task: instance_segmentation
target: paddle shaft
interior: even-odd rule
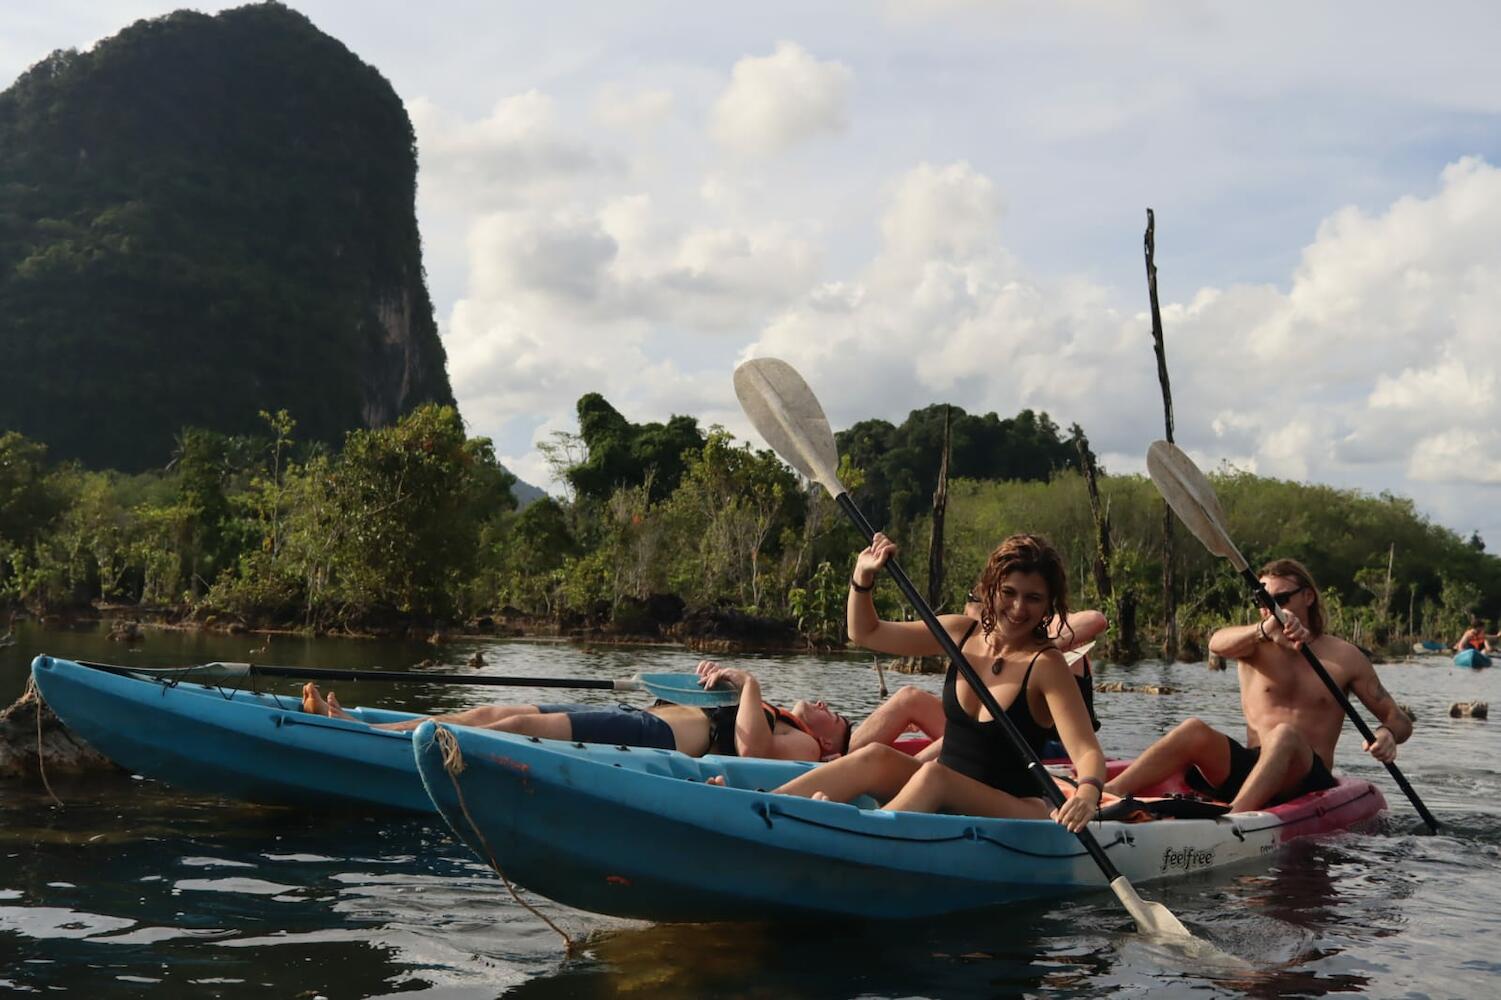
[[[224,664],[232,667],[245,666],[250,675],[318,680],[410,682],[491,686],[520,686],[544,688],[573,688],[632,691],[643,690],[642,682],[632,679],[619,680],[512,676],[349,669],[274,666],[254,664]],[[160,672],[189,674],[193,672],[212,673],[212,664],[195,667],[169,668]],[[122,672],[155,672],[139,668],[117,668]],[[89,666],[107,667],[112,665],[85,663]]]
[[[1375,735],[1327,671],[1311,648],[1309,643],[1301,643],[1301,651],[1305,659],[1352,722],[1367,743],[1375,741]],[[1432,833],[1436,832],[1440,824],[1427,808],[1394,761],[1387,761],[1385,766],[1390,775],[1411,802]],[[1240,573],[1252,587],[1258,601],[1275,617],[1281,620],[1280,610],[1258,576],[1247,566]]]
[[[894,557],[887,560],[885,567],[908,601],[916,610],[952,663],[977,695],[993,720],[999,722],[1014,750],[1027,764],[1027,770],[1047,800],[1056,808],[1064,805],[1064,797],[1036,754],[1022,737],[1008,717],[897,562]],[[1087,828],[1078,831],[1075,835],[1109,881],[1114,882],[1121,875]],[[843,491],[834,499],[869,542],[874,538],[875,530],[847,493]]]

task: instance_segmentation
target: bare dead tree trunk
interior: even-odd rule
[[[1148,207],[1144,246],[1154,346],[1164,407],[1165,427],[1165,438],[1169,443],[1173,442],[1174,420],[1158,295],[1154,236],[1155,220],[1153,211]],[[1179,642],[1174,571],[1173,513],[1164,502],[1163,537],[1163,589],[1165,638],[1164,643],[1164,656],[1170,660],[1177,658]]]
[[[1108,512],[1103,509],[1097,482],[1097,467],[1086,437],[1076,426],[1076,444],[1079,456],[1081,470],[1085,480],[1092,516],[1096,531],[1097,548],[1092,563],[1093,576],[1102,601],[1109,602],[1113,599],[1113,587],[1109,572],[1109,564],[1112,553],[1112,545]]]
[[[1390,617],[1391,612],[1390,605],[1392,595],[1395,543],[1391,542],[1389,550],[1389,559],[1383,591],[1382,620],[1385,620]]]
[[[946,404],[944,414],[944,430],[942,451],[937,483],[932,504],[932,520],[928,564],[928,603],[931,608],[940,611],[944,577],[943,546],[951,440],[951,408]]]
[[[1102,503],[1097,482],[1097,468],[1094,457],[1082,429],[1075,423],[1073,430],[1096,532],[1097,547],[1092,562],[1092,572],[1100,597],[1115,620],[1115,638],[1111,658],[1118,662],[1132,662],[1137,658],[1136,649],[1134,603],[1126,593],[1117,601],[1109,569],[1113,549],[1109,511]]]

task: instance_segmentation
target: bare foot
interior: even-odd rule
[[[727,787],[727,782],[723,776],[714,775],[706,779],[705,784],[720,787]]]
[[[818,801],[832,801],[828,795],[821,791],[816,791],[809,797],[813,800]]]
[[[325,700],[315,683],[309,682],[303,687],[303,707],[305,712],[329,717],[357,721],[352,715],[342,709],[334,693],[330,692]]]

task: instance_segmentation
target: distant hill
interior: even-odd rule
[[[424,401],[454,402],[423,273],[416,222],[414,133],[402,103],[384,77],[301,15],[279,4],[263,3],[208,16],[186,11],[136,23],[87,52],[55,51],[0,93],[0,430],[16,430],[47,444],[53,457],[79,459],[91,466],[134,470],[166,463],[180,428],[192,424],[227,433],[259,433],[258,410],[287,409],[298,422],[298,436],[337,444],[349,429],[387,424]]]
[[[545,491],[521,480],[517,479],[512,488],[512,493],[517,501],[517,510],[524,508],[533,502],[547,495]]]

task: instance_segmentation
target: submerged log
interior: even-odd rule
[[[1098,693],[1140,693],[1156,695],[1165,695],[1178,693],[1178,689],[1169,685],[1152,683],[1138,684],[1133,684],[1122,681],[1107,681],[1094,684],[1094,690]]]
[[[17,701],[0,713],[0,777],[25,778],[47,774],[80,773],[103,770],[118,770],[117,765],[90,747],[66,728],[51,709],[42,702],[34,686],[30,686]],[[38,729],[40,715],[40,738]]]

